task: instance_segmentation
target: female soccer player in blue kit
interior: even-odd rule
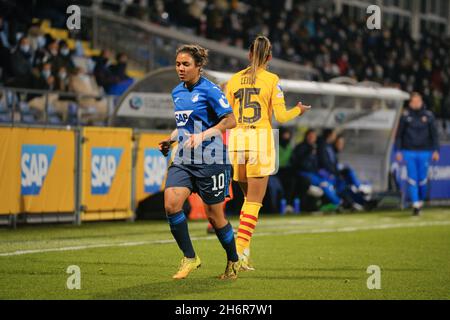
[[[169,167],[164,195],[165,209],[172,234],[184,255],[178,271],[172,278],[177,279],[185,279],[190,272],[200,267],[201,263],[199,256],[195,252],[190,238],[185,214],[182,209],[185,201],[192,192],[197,192],[205,204],[205,210],[209,220],[214,227],[217,236],[226,252],[228,261],[225,273],[220,276],[221,279],[236,279],[240,264],[236,250],[233,228],[224,216],[223,203],[227,194],[230,181],[231,167],[226,161],[227,151],[221,138],[224,131],[236,127],[236,121],[231,107],[220,88],[200,74],[207,61],[207,50],[197,45],[183,45],[176,51],[176,70],[181,83],[173,89],[172,94],[175,110],[175,118],[177,127],[168,139],[159,143],[160,150],[166,157],[172,143],[178,142],[178,150],[174,158],[173,164]]]

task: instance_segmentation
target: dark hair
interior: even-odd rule
[[[324,129],[322,132],[322,137],[325,141],[326,140],[336,131],[333,129]]]
[[[305,142],[307,138],[311,133],[316,133],[316,130],[312,128],[308,129],[305,133],[304,138]]]
[[[263,36],[258,36],[253,42],[250,47],[251,59],[251,64],[249,68],[245,73],[250,73],[250,80],[251,84],[254,84],[256,80],[256,73],[258,68],[265,65],[267,62],[269,57],[272,53],[272,47],[270,41],[267,37]]]
[[[198,45],[188,44],[187,44],[180,46],[176,51],[176,56],[177,56],[181,53],[187,53],[191,55],[195,62],[196,66],[203,67],[207,64],[208,60],[208,50]]]
[[[415,97],[419,97],[422,98],[422,95],[418,92],[415,91],[411,93],[410,96],[410,100]]]

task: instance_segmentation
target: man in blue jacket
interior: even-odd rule
[[[415,92],[411,94],[411,96],[408,109],[404,111],[400,119],[396,140],[396,148],[398,151],[395,158],[400,162],[404,160],[407,166],[408,180],[408,190],[413,209],[413,215],[419,216],[427,194],[428,174],[429,165],[431,160],[435,161],[439,161],[439,145],[438,136],[433,113],[425,108],[422,97],[419,93]]]

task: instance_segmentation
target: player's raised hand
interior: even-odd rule
[[[159,150],[166,158],[170,150],[171,144],[171,142],[169,138],[168,140],[166,140],[159,142]]]
[[[311,109],[311,106],[309,105],[303,105],[302,102],[299,101],[297,105],[298,109],[299,107],[301,111],[301,114],[303,114],[307,111]]]

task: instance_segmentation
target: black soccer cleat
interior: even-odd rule
[[[419,208],[414,208],[413,211],[413,216],[417,216],[415,217],[421,216],[421,209]]]

